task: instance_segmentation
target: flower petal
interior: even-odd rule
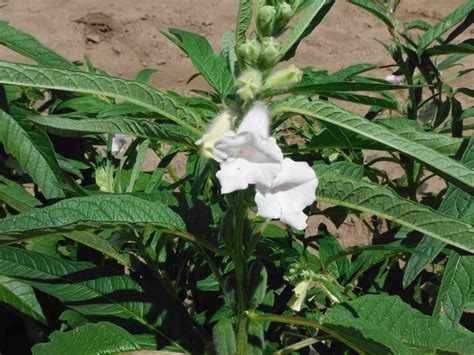
[[[263,102],[256,102],[253,106],[244,117],[238,128],[237,133],[247,132],[251,132],[256,136],[260,136],[264,138],[269,138],[270,117],[265,105]]]
[[[206,132],[201,139],[196,142],[197,145],[202,145],[201,149],[203,156],[209,159],[213,157],[213,151],[215,143],[221,138],[224,134],[232,129],[237,116],[235,112],[231,110],[226,110],[213,119],[208,128]]]

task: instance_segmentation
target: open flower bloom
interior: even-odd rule
[[[224,111],[215,118],[213,120],[210,124],[205,134],[195,143],[198,145],[202,145],[201,150],[204,157],[209,159],[214,156],[212,155],[215,143],[224,135],[224,133],[231,130],[237,117],[235,113],[230,110]]]
[[[258,214],[263,217],[275,219],[279,219],[283,222],[301,231],[306,228],[307,215],[303,213],[303,209],[312,204],[315,200],[315,193],[318,183],[316,175],[313,169],[305,162],[296,162],[287,158],[282,163],[283,168],[273,181],[270,187],[257,184],[257,191],[255,199],[258,209]]]
[[[282,168],[283,155],[274,138],[269,136],[269,132],[270,120],[268,111],[263,103],[257,102],[247,114],[242,121],[237,131],[231,130],[225,133],[220,140],[215,143],[212,155],[215,160],[219,162],[221,168],[216,175],[221,184],[221,191],[223,194],[246,189],[249,184],[256,184],[267,187],[271,186],[272,182]]]

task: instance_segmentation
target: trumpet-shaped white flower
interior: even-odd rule
[[[226,132],[232,130],[232,129],[237,118],[236,114],[230,110],[224,111],[215,118],[213,120],[210,124],[205,134],[196,143],[197,145],[201,145],[201,151],[204,157],[209,159],[213,157],[213,152],[215,143],[220,139],[221,139]]]
[[[232,130],[225,133],[220,140],[215,143],[213,153],[214,159],[219,162],[221,168],[216,175],[221,184],[221,193],[230,193],[237,190],[242,190],[247,188],[249,184],[257,184],[263,186],[270,187],[273,180],[282,168],[283,155],[274,138],[269,136],[270,117],[264,103],[257,102],[250,111],[246,114],[237,131]]]
[[[303,213],[303,209],[312,204],[315,200],[315,192],[318,184],[318,180],[314,171],[306,162],[296,162],[287,158],[283,160],[282,169],[273,181],[270,187],[257,184],[257,191],[255,199],[258,209],[258,214],[263,217],[275,219],[279,219],[283,222],[297,229],[302,230],[306,228],[307,215]]]

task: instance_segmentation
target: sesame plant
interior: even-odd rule
[[[162,33],[189,57],[197,72],[209,86],[201,90],[188,90],[188,95],[161,91],[147,83],[155,70],[141,70],[134,81],[110,76],[85,58],[72,63],[6,22],[0,22],[0,43],[37,63],[32,65],[0,61],[0,354],[109,354],[116,353],[269,354],[273,353],[370,354],[474,354],[474,231],[473,224],[474,144],[470,139],[473,89],[458,83],[473,70],[462,63],[474,50],[472,39],[463,39],[474,18],[474,2],[469,0],[434,25],[418,20],[402,24],[397,18],[398,0],[348,0],[352,4],[369,12],[386,26],[391,40],[381,44],[387,51],[386,67],[360,63],[329,74],[319,62],[316,68],[295,66],[292,61],[300,44],[323,20],[336,0],[240,0],[235,30],[223,33],[221,49],[217,54],[203,35],[172,28]],[[356,226],[341,234],[338,229],[348,218],[363,228],[370,243],[349,242]],[[151,150],[161,159],[154,171],[143,171],[142,166]],[[386,172],[389,165],[396,168],[397,174]]]

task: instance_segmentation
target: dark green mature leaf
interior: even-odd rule
[[[96,74],[45,67],[34,66],[0,61],[0,83],[57,90],[88,93],[124,99],[129,102],[143,107],[148,110],[156,112],[186,128],[199,134],[200,130],[195,127],[201,127],[204,123],[194,112],[180,105],[173,99],[159,90],[141,82],[122,79],[105,75]]]
[[[213,341],[215,349],[217,354],[227,355],[231,355],[235,354],[236,350],[236,343],[235,336],[232,323],[229,318],[221,318],[213,328]]]
[[[432,56],[437,55],[455,54],[457,53],[470,54],[474,54],[474,46],[466,43],[461,43],[463,44],[451,45],[446,45],[434,46],[428,49],[427,51],[428,55]]]
[[[194,147],[194,143],[200,137],[192,131],[177,125],[162,123],[157,123],[149,119],[138,119],[121,117],[105,119],[81,119],[81,120],[65,118],[61,116],[35,116],[28,118],[34,123],[45,127],[53,132],[58,130],[63,131],[67,131],[91,133],[112,133],[110,134],[120,133],[138,137],[146,138],[176,145],[185,145]]]
[[[463,256],[453,250],[450,255],[449,260],[446,266],[433,314],[433,316],[448,328],[455,329],[458,325],[465,307],[469,300],[471,295],[474,291],[474,256]]]
[[[237,46],[236,44],[237,53],[240,46],[245,40],[247,30],[250,26],[252,18],[253,8],[253,0],[240,0],[237,22],[236,34],[237,40]]]
[[[0,276],[0,301],[6,304],[27,316],[28,316],[46,325],[47,322],[41,307],[31,286],[9,277],[5,276]]]
[[[226,65],[225,58],[222,56],[216,56],[211,46],[206,38],[197,34],[177,29],[168,29],[171,35],[165,34],[169,39],[183,50],[190,58],[194,65],[203,76],[212,88],[214,88],[223,100],[233,88],[233,78]]]
[[[362,105],[366,105],[384,108],[388,109],[397,110],[399,107],[397,102],[383,98],[376,97],[364,95],[360,95],[351,93],[339,92],[325,92],[324,96],[344,101],[352,102],[357,103]]]
[[[22,211],[41,205],[41,202],[34,197],[29,193],[20,185],[13,181],[9,180],[2,176],[0,176],[0,201],[2,201],[6,204],[19,211]]]
[[[378,5],[372,1],[368,0],[349,0],[350,3],[360,7],[371,13],[383,21],[388,27],[393,28],[394,24],[392,20],[388,14]]]
[[[180,217],[159,201],[150,201],[126,194],[106,194],[94,196],[74,198],[63,200],[53,205],[8,217],[0,220],[0,242],[11,242],[36,236],[70,232],[87,229],[113,229],[119,227],[147,228],[162,227],[180,230],[186,229],[184,223]]]
[[[463,20],[474,8],[474,2],[471,0],[467,0],[466,2],[443,19],[430,29],[424,33],[420,40],[419,45],[417,49],[417,53],[420,54],[434,41],[439,38],[442,34],[448,31],[455,25]]]
[[[408,140],[400,136],[386,128],[329,103],[324,101],[310,101],[306,98],[302,97],[298,97],[278,102],[272,106],[272,114],[288,112],[313,117],[324,122],[340,127],[405,154],[425,164],[432,170],[448,180],[469,192],[474,192],[474,171],[456,161],[441,154],[434,150]]]
[[[47,355],[64,353],[66,349],[68,354],[73,355],[98,354],[115,354],[124,352],[140,350],[140,347],[132,335],[122,328],[109,322],[101,322],[96,324],[90,323],[67,332],[55,331],[50,336],[50,342],[36,345],[32,348],[33,355]]]
[[[319,255],[322,266],[327,269],[337,278],[345,274],[349,268],[350,264],[348,259],[344,257],[335,260],[331,260],[333,256],[334,256],[343,251],[341,246],[335,237],[328,233],[324,233],[317,241],[319,245]]]
[[[281,47],[280,54],[277,60],[288,60],[294,56],[301,41],[311,33],[322,20],[335,2],[335,0],[315,0],[307,7],[288,37]]]
[[[444,327],[434,319],[419,312],[405,303],[398,296],[378,295],[366,295],[349,302],[345,305],[338,305],[327,310],[324,320],[324,326],[338,326],[359,331],[365,337],[376,341],[390,348],[393,353],[402,355],[417,354],[432,354],[442,352],[446,353],[467,354],[474,352],[474,335],[468,331],[460,328],[453,330]]]
[[[34,60],[41,65],[70,70],[79,70],[79,68],[69,61],[50,49],[46,47],[29,34],[23,32],[11,26],[6,22],[1,21],[0,24],[0,44],[4,45],[14,51]]]
[[[51,142],[45,133],[39,130],[26,129],[21,123],[3,111],[0,111],[0,139],[6,151],[17,159],[24,171],[32,178],[42,191],[46,198],[52,198],[65,197],[60,185],[64,184],[63,175],[56,159],[54,151]]]
[[[317,193],[318,200],[336,204],[355,210],[364,212],[382,217],[423,233],[429,236],[468,251],[474,253],[474,228],[471,224],[444,215],[428,207],[400,197],[394,191],[387,187],[334,174],[329,171],[319,177],[319,185]]]
[[[403,280],[403,285],[405,288],[415,280],[420,273],[442,250],[445,246],[444,242],[427,237],[424,237],[417,246],[416,250],[423,252],[423,255],[414,254],[410,259],[405,268]],[[461,219],[465,218],[474,204],[474,195],[464,191],[451,184],[438,210],[440,212],[446,215]],[[469,168],[474,169],[474,140],[471,140],[463,155],[461,162]]]

